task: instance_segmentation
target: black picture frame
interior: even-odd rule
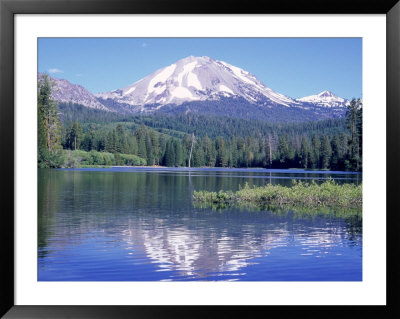
[[[400,149],[398,140],[400,130],[400,0],[296,0],[264,1],[260,3],[252,0],[234,3],[208,0],[197,2],[174,0],[99,0],[0,0],[0,60],[0,135],[2,196],[1,207],[1,236],[0,313],[5,318],[147,318],[182,317],[186,318],[237,315],[243,317],[250,315],[279,317],[290,315],[310,317],[324,315],[350,317],[371,315],[377,318],[385,318],[400,317],[399,313],[397,288],[399,284],[399,263],[396,258],[399,240],[396,230],[398,223],[399,208],[395,183],[399,177]],[[14,305],[14,186],[15,160],[14,149],[14,14],[45,14],[207,14],[368,14],[385,14],[387,23],[386,45],[387,53],[387,113],[386,122],[387,126],[386,155],[387,200],[386,205],[387,231],[387,306],[219,306],[34,306]]]

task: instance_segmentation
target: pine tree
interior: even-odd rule
[[[358,99],[358,105],[359,107],[357,115],[358,115],[356,128],[358,136],[358,160],[359,158],[357,170],[360,171],[362,170],[362,149],[363,137],[362,139],[363,131],[363,107],[362,103],[360,99]]]
[[[215,166],[216,158],[215,149],[212,142],[210,138],[206,135],[203,139],[202,141],[203,149],[204,150],[206,166],[210,166],[211,167]]]
[[[81,144],[81,148],[85,150],[86,151],[91,151],[92,149],[96,149],[95,143],[96,145],[95,136],[95,132],[93,124],[90,124],[88,131],[84,135]]]
[[[230,147],[229,167],[238,167],[238,156],[237,141],[235,136],[233,136],[231,140]]]
[[[197,144],[196,143],[193,152],[193,162],[192,166],[195,167],[200,167],[205,166],[205,157],[204,152],[201,146]]]
[[[126,133],[124,127],[120,124],[118,124],[115,130],[116,138],[116,152],[126,154],[128,151],[128,145]]]
[[[332,154],[332,151],[330,142],[328,137],[324,134],[321,138],[320,156],[320,160],[321,164],[320,165],[322,169],[326,169],[329,167]]]
[[[131,135],[128,139],[128,153],[130,154],[137,155],[138,151],[138,146],[137,142],[136,137]]]
[[[217,155],[216,162],[217,166],[222,167],[226,167],[227,165],[228,160],[226,152],[224,140],[220,137],[216,139],[216,149]]]
[[[146,158],[147,156],[146,141],[144,136],[140,136],[139,135],[137,143],[138,145],[138,156],[142,158]]]
[[[349,157],[350,164],[352,169],[357,171],[361,169],[362,149],[362,103],[360,99],[352,99],[346,113],[346,123],[351,133],[349,143],[350,159]]]
[[[164,157],[164,165],[168,167],[174,167],[175,165],[175,152],[174,143],[172,139],[169,139],[167,142]]]
[[[320,152],[319,154],[320,148],[320,140],[315,132],[312,136],[311,145],[311,167],[314,168],[318,168],[320,163]]]
[[[48,76],[44,75],[38,82],[38,99],[37,103],[38,111],[38,163],[39,167],[58,167],[62,165],[63,160],[62,156],[61,135],[61,129],[58,116],[58,109],[57,104],[51,97],[52,84]]]
[[[153,147],[151,141],[150,135],[148,133],[146,136],[145,143],[146,151],[146,155],[147,165],[154,165],[154,153]]]
[[[146,141],[147,131],[146,127],[142,124],[139,129],[136,130],[135,134],[136,140],[137,138],[138,150],[138,156],[145,159],[147,158],[147,154]]]
[[[307,168],[309,164],[310,152],[309,148],[309,144],[306,138],[303,135],[301,142],[300,150],[299,155],[299,163],[302,168]]]
[[[155,165],[159,165],[160,161],[160,144],[158,136],[155,131],[151,130],[149,134],[150,136],[150,140],[152,147],[153,158],[154,158],[153,162]]]
[[[335,134],[331,142],[331,146],[332,152],[330,167],[333,170],[339,170],[340,168],[340,162],[342,158],[342,156],[340,144],[340,140],[339,135]]]
[[[175,165],[173,165],[177,167],[182,166],[183,160],[183,153],[182,144],[176,140],[175,140],[173,144],[174,144],[175,158]]]
[[[278,147],[279,159],[279,160],[282,165],[286,167],[288,166],[288,163],[290,159],[291,153],[290,154],[288,139],[286,135],[283,135],[279,137]]]

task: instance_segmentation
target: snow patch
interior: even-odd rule
[[[224,85],[220,85],[219,88],[220,91],[226,92],[231,94],[234,95],[234,92],[226,86]]]
[[[178,76],[179,87],[180,86],[182,86],[183,77],[187,74],[191,72],[195,67],[197,65],[197,61],[193,61],[195,62],[188,63],[184,65],[183,70]]]
[[[176,64],[173,64],[163,69],[160,73],[153,77],[149,83],[147,91],[147,95],[155,91],[157,95],[161,93],[166,89],[162,87],[165,86],[165,82],[174,72],[176,68]],[[157,85],[157,87],[154,86],[160,82],[164,85]]]
[[[190,86],[194,87],[199,90],[202,90],[202,86],[199,80],[198,79],[197,75],[191,72],[190,72],[187,77],[187,86],[190,87]]]
[[[189,98],[193,99],[193,95],[192,94],[187,88],[183,87],[177,87],[171,92],[171,96],[173,97],[180,98]]]
[[[248,74],[248,72],[246,72],[240,68],[234,66],[222,61],[217,61],[221,64],[225,66],[231,70],[235,76],[239,78],[241,80],[247,83],[254,85],[255,82],[246,77],[245,74]]]
[[[124,93],[124,95],[127,95],[133,92],[134,90],[135,92],[136,87],[131,87],[129,90]]]

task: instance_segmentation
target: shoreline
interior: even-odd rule
[[[108,165],[82,165],[82,167],[61,167],[55,169],[80,169],[84,168],[88,169],[93,168],[110,168],[143,169],[156,169],[187,170],[199,170],[222,171],[229,170],[233,171],[254,172],[284,173],[291,173],[295,174],[298,173],[321,174],[341,174],[362,175],[364,172],[350,171],[340,171],[320,170],[316,169],[314,170],[298,168],[291,168],[287,169],[283,168],[271,168],[249,167],[245,168],[227,167],[173,167],[157,165],[150,166],[146,166]]]

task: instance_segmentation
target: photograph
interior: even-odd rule
[[[306,282],[363,282],[363,37],[49,37],[37,37],[37,282],[146,282],[183,281]],[[375,154],[376,164],[382,154]]]
[[[398,192],[395,181],[399,178],[400,94],[400,0],[301,1],[232,3],[220,2],[93,0],[0,0],[0,104],[2,204],[0,318],[144,318],[251,317],[258,313],[270,317],[317,317],[328,314],[344,318],[364,317],[399,318],[397,247]]]

